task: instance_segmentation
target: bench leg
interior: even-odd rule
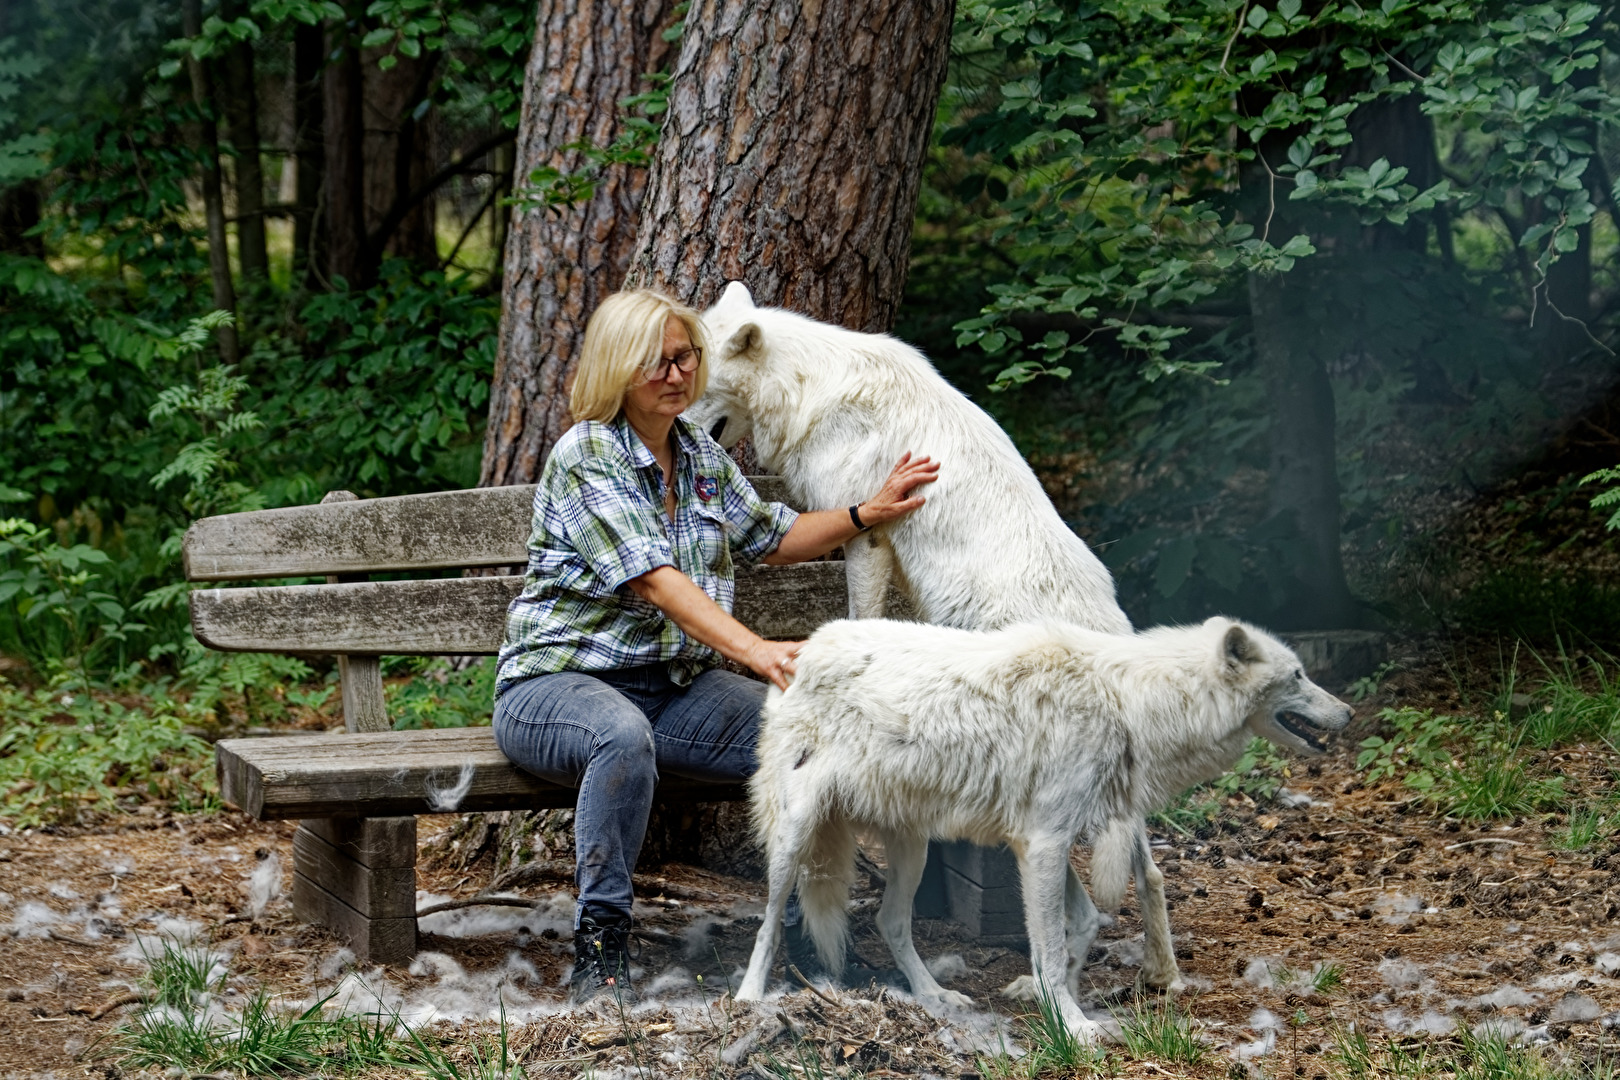
[[[416,818],[408,817],[308,819],[301,821],[293,840],[294,872],[292,902],[296,918],[329,928],[346,940],[362,962],[389,964],[408,962],[416,953]]]

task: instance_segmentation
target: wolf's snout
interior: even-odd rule
[[[727,418],[722,416],[711,427],[709,433],[712,439],[718,441],[721,437],[727,422]]]

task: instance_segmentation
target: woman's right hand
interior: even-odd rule
[[[796,658],[805,641],[784,642],[758,639],[749,651],[745,662],[749,668],[784,691],[788,689],[789,680],[796,670]]]

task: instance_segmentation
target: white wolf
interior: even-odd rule
[[[769,900],[738,1000],[763,996],[787,897],[796,884],[812,938],[828,970],[841,970],[857,830],[876,829],[886,845],[890,874],[877,924],[896,961],[920,999],[965,1005],[967,998],[939,986],[919,959],[910,936],[911,906],[930,837],[1009,845],[1017,856],[1035,981],[1051,994],[1074,1035],[1094,1040],[1099,1028],[1082,1014],[1066,971],[1065,920],[1088,947],[1099,921],[1084,889],[1072,883],[1067,854],[1081,833],[1140,817],[1181,791],[1228,769],[1254,735],[1313,754],[1350,721],[1352,710],[1307,679],[1295,654],[1270,634],[1218,616],[1201,625],[1114,636],[1060,623],[1029,624],[986,633],[882,620],[834,621],[817,631],[802,650],[791,688],[767,695],[751,792],[755,825],[768,856]],[[1104,844],[1093,857],[1102,862],[1099,879],[1123,881],[1133,850]]]
[[[903,520],[876,529],[845,546],[851,618],[880,617],[889,581],[896,578],[924,622],[967,629],[990,629],[1053,618],[1108,633],[1130,633],[1130,622],[1117,602],[1111,576],[1084,542],[1065,525],[1013,443],[995,421],[945,381],[919,351],[894,338],[845,330],[781,309],[756,307],[745,285],[733,281],[702,318],[711,343],[708,390],[686,413],[728,448],[750,435],[761,464],[784,477],[793,494],[813,509],[835,508],[857,503],[881,484],[893,462],[907,450],[942,461],[939,480],[927,488],[927,504]],[[1180,987],[1160,874],[1152,862],[1143,820],[1113,822],[1095,841],[1132,850],[1145,934],[1143,976],[1152,986]],[[1118,908],[1125,882],[1095,883],[1112,899],[1097,898],[1106,909]],[[1078,968],[1086,959],[1083,947],[1073,957]]]

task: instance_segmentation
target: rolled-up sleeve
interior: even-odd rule
[[[724,512],[729,525],[728,542],[734,559],[747,564],[755,563],[773,553],[796,521],[799,513],[784,504],[768,502],[762,499],[739,469],[727,458],[730,467],[723,478]]]
[[[675,565],[671,543],[661,523],[658,510],[639,487],[631,470],[613,461],[591,455],[570,467],[567,484],[569,497],[563,501],[561,517],[565,537],[607,589],[614,592],[629,581],[661,566]]]

